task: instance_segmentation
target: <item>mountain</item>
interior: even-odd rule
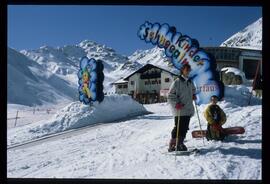
[[[154,48],[146,50],[139,50],[135,52],[130,56],[129,57],[130,63],[132,63],[133,64],[125,63],[127,64],[122,67],[126,67],[133,68],[131,67],[135,65],[139,66],[143,66],[147,64],[152,64],[169,71],[176,73],[178,72],[178,70],[174,68],[170,60],[165,54],[165,50],[157,47],[154,47]],[[139,68],[137,67],[136,67],[137,69]]]
[[[46,102],[55,103],[57,99],[61,98],[76,99],[78,84],[78,80],[77,73],[79,69],[79,62],[82,57],[87,56],[93,58],[102,60],[104,65],[104,73],[105,77],[104,82],[104,93],[110,93],[114,92],[114,88],[111,84],[119,79],[127,76],[148,63],[152,64],[173,72],[177,72],[170,64],[169,59],[164,55],[164,50],[157,47],[147,50],[139,50],[135,52],[129,57],[119,54],[113,49],[104,45],[99,44],[93,41],[85,40],[76,45],[67,45],[60,47],[43,46],[37,49],[31,50],[22,50],[19,52],[9,48],[9,59],[8,57],[9,65],[8,69],[9,77],[8,83],[9,85],[9,92],[8,103],[13,103],[25,105],[40,105]],[[19,93],[16,93],[17,90],[23,90]],[[58,89],[56,83],[60,86]],[[57,81],[51,81],[52,79]]]
[[[7,98],[8,103],[18,104],[30,106],[46,104],[47,103],[56,103],[61,100],[65,100],[67,99],[71,100],[76,97],[75,88],[67,82],[45,68],[43,66],[28,58],[24,55],[11,48],[8,48],[8,78],[7,85],[8,89]]]
[[[229,38],[220,45],[222,47],[227,47],[244,48],[249,49],[262,50],[262,18],[261,18],[249,25],[241,31],[240,31]]]
[[[56,75],[72,85],[72,86],[77,87],[77,80],[78,82],[77,74],[79,66],[79,62],[82,57],[87,56],[91,58],[99,59],[103,61],[105,78],[104,81],[104,92],[114,92],[114,87],[110,84],[132,73],[146,64],[149,63],[165,68],[168,70],[173,70],[172,66],[168,66],[169,62],[164,53],[163,49],[156,47],[152,49],[146,50],[139,50],[135,52],[129,57],[119,54],[113,49],[104,45],[89,40],[85,40],[76,45],[68,45],[61,47],[54,48],[49,46],[43,46],[38,49],[34,50],[25,50],[19,51],[23,54],[43,67]]]
[[[43,46],[36,50],[25,50],[19,51],[24,55],[38,63],[44,68],[48,69],[48,70],[77,88],[78,82],[77,73],[79,69],[79,62],[82,57],[87,56],[91,58],[99,59],[103,61],[105,78],[104,83],[104,87],[105,91],[109,91],[111,87],[110,83],[116,80],[115,76],[111,73],[115,73],[115,70],[128,61],[128,57],[119,54],[113,49],[104,45],[99,44],[93,41],[85,40],[76,45],[68,45],[61,47],[54,48],[49,46]]]

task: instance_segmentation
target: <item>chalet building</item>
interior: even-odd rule
[[[141,103],[145,104],[159,102],[163,102],[167,101],[167,94],[171,84],[177,77],[179,74],[178,70],[173,71],[150,64],[146,64],[146,65],[134,72],[128,76],[117,81],[112,83],[115,87],[115,92],[119,94],[128,94]],[[247,79],[253,79],[255,75],[258,62],[262,62],[262,52],[259,50],[254,50],[234,48],[224,47],[204,47],[203,49],[208,53],[212,54],[215,57],[217,65],[217,70],[220,71],[224,67],[234,67],[239,69],[245,73]],[[262,74],[262,66],[260,63],[260,74]]]
[[[226,47],[204,47],[203,49],[208,53],[212,54],[215,57],[217,65],[217,69],[219,72],[222,68],[227,67],[234,67],[239,69],[244,72],[247,79],[253,79],[255,75],[258,62],[262,62],[262,51],[260,50],[255,50],[245,49]],[[262,63],[260,63],[260,73],[262,76]]]
[[[115,92],[119,94],[128,94],[141,103],[145,104],[152,103],[161,102],[165,102],[167,98],[166,96],[170,87],[171,83],[177,78],[178,74],[175,72],[169,71],[163,68],[158,67],[151,64],[147,64],[141,68],[128,76],[120,80],[113,83],[115,86]]]
[[[128,94],[128,81],[126,81],[122,79],[121,79],[117,81],[112,84],[115,85],[115,93],[120,94]]]

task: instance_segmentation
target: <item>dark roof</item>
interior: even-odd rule
[[[120,79],[110,84],[124,84],[128,82],[129,81],[124,81],[124,79]]]
[[[178,75],[168,70],[151,64],[147,64],[145,65],[136,71],[127,76],[128,77],[123,78],[123,80],[128,80],[128,78],[129,78],[136,73],[142,73],[152,68],[155,68],[160,69],[167,72],[172,74],[173,75],[177,76]]]
[[[240,52],[241,51],[251,51],[260,52],[262,51],[258,49],[244,48],[230,47],[221,46],[223,47],[216,46],[218,47],[210,46],[205,46],[207,47],[202,47],[202,49],[207,50],[212,49],[227,50],[225,49],[230,50],[232,50]]]

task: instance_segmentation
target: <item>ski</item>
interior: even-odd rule
[[[195,149],[191,149],[186,151],[179,151],[165,152],[164,154],[175,156],[188,156],[192,154],[196,154],[200,152],[200,150],[196,148],[193,148]]]

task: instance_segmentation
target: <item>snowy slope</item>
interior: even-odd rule
[[[76,97],[75,88],[71,86],[64,80],[60,78],[53,73],[47,70],[37,63],[29,59],[22,54],[8,47],[8,79],[7,84],[8,88],[7,99],[8,103],[20,104],[29,106],[45,104],[50,103],[57,103],[64,100],[71,100]]]
[[[220,45],[220,46],[225,47],[229,47],[244,48],[249,49],[262,50],[262,18],[259,19],[250,25],[249,25],[241,31],[240,31],[229,38]]]
[[[108,124],[101,124],[83,130],[75,134],[70,133],[60,137],[29,146],[7,150],[7,176],[11,178],[15,177],[36,178],[107,178],[125,179],[127,178],[144,179],[247,179],[256,180],[262,178],[261,150],[262,130],[262,121],[261,100],[252,97],[252,106],[247,106],[247,101],[249,97],[242,95],[242,91],[246,91],[247,86],[230,86],[225,88],[225,100],[219,103],[227,115],[227,121],[224,127],[237,126],[243,126],[246,130],[245,134],[237,136],[230,136],[223,142],[208,141],[200,139],[192,139],[190,131],[199,129],[199,123],[196,115],[191,118],[190,127],[185,143],[189,148],[196,147],[202,149],[199,155],[177,157],[165,155],[170,137],[170,132],[173,127],[173,118],[169,106],[165,103],[147,105],[143,106],[154,114],[145,115],[130,119]],[[131,106],[116,98],[114,102],[111,101],[109,106],[104,107],[103,111],[111,110],[111,106],[119,108],[122,104],[122,109]],[[201,120],[202,128],[206,129],[206,122],[203,116],[203,111],[207,105],[200,105],[198,108],[199,116]],[[68,106],[63,112],[67,113],[66,118],[75,110],[70,108],[76,106]],[[14,128],[14,132],[8,131],[8,136],[16,140],[15,136],[19,129]],[[72,120],[78,121],[77,116],[69,116],[71,124]],[[110,113],[111,118],[116,118],[120,114]],[[83,111],[84,107],[76,107],[78,113]],[[18,134],[17,140],[22,136]]]
[[[47,119],[36,124],[29,124],[29,125],[8,130],[8,146],[12,146],[14,144],[19,144],[56,133],[67,131],[67,130],[79,128],[95,124],[112,122],[118,120],[132,117],[145,114],[147,113],[146,109],[140,104],[127,95],[108,95],[110,96],[105,96],[104,100],[100,103],[97,102],[92,105],[94,106],[85,105],[78,101],[70,103],[65,107],[58,111],[51,119]],[[118,103],[121,102],[121,105]]]

